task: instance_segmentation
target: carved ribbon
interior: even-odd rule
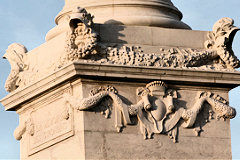
[[[152,82],[149,87],[144,89],[140,88],[137,93],[142,99],[136,104],[128,105],[124,103],[118,94],[114,91],[113,87],[108,87],[107,89],[101,88],[93,92],[93,94],[87,98],[79,99],[69,95],[65,97],[67,103],[71,104],[72,107],[78,110],[85,110],[90,109],[94,107],[105,98],[109,96],[112,100],[115,111],[115,126],[118,132],[120,132],[123,126],[128,124],[132,124],[130,116],[137,116],[139,122],[141,134],[144,136],[144,139],[151,138],[154,133],[163,134],[167,134],[174,142],[178,142],[177,141],[179,122],[182,118],[185,122],[181,124],[182,127],[187,128],[194,127],[196,120],[197,116],[202,109],[203,105],[205,102],[209,103],[217,114],[217,118],[233,118],[236,114],[235,109],[227,105],[227,101],[217,95],[217,96],[211,93],[201,93],[193,107],[189,109],[180,108],[176,109],[173,102],[173,98],[177,98],[177,93],[171,90],[167,90],[166,93],[163,83],[157,82]],[[152,105],[155,105],[155,107],[166,107],[166,112],[163,112],[164,108],[159,114],[163,115],[160,120],[156,112],[153,114],[154,109]],[[156,103],[150,100],[151,97],[156,99],[156,94],[162,95],[158,97]],[[198,133],[201,131],[199,129]],[[164,102],[163,104],[162,99]]]
[[[115,127],[116,127],[118,132],[120,132],[121,128],[125,125],[130,124],[132,123],[130,119],[128,110],[129,106],[124,103],[123,102],[120,98],[119,96],[114,93],[107,91],[103,91],[101,92],[96,94],[92,96],[82,99],[79,100],[73,97],[74,96],[67,95],[63,96],[65,97],[65,101],[66,103],[70,103],[72,107],[78,110],[87,110],[92,108],[104,98],[107,96],[109,96],[112,98],[113,102],[113,106],[115,106],[115,113],[116,118]]]

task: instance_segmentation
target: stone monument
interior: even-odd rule
[[[24,45],[16,43],[9,45],[4,56],[11,65],[11,72],[6,82],[5,87],[9,94],[1,100],[6,110],[16,111],[19,115],[20,122],[14,133],[15,138],[20,141],[21,159],[231,159],[231,148],[230,119],[235,117],[237,111],[228,104],[228,92],[239,84],[240,73],[234,69],[240,67],[240,62],[232,50],[232,44],[235,34],[240,29],[234,26],[234,21],[230,18],[222,18],[214,24],[212,31],[194,31],[186,24],[181,22],[182,14],[173,4],[170,0],[65,0],[65,6],[55,19],[57,26],[48,32],[45,43],[29,52]]]

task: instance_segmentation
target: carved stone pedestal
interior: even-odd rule
[[[28,52],[24,46],[16,43],[10,45],[4,57],[8,59],[12,67],[11,72],[6,82],[5,89],[11,93],[0,101],[7,110],[14,110],[19,114],[20,122],[14,133],[15,138],[21,142],[21,159],[231,159],[231,152],[230,119],[235,117],[237,111],[228,104],[228,91],[239,85],[240,73],[233,69],[240,67],[240,62],[234,54],[231,47],[233,38],[238,29],[233,24],[233,20],[229,18],[223,18],[216,23],[211,32],[172,29],[153,27],[116,25],[108,24],[94,24],[92,15],[82,8],[76,8],[69,14],[68,27],[63,33],[54,36],[44,44],[33,50]]]
[[[234,82],[227,77],[233,77],[237,74],[229,74],[225,79],[221,78],[222,73],[203,72],[167,69],[135,68],[108,65],[104,66],[82,63],[73,63],[38,82],[6,98],[1,102],[10,110],[16,110],[20,117],[20,124],[15,133],[15,137],[21,141],[21,159],[69,159],[139,159],[170,159],[183,158],[188,159],[197,158],[201,159],[220,158],[231,158],[230,127],[229,120],[222,121],[235,116],[235,110],[227,105],[227,96],[229,88],[234,87],[227,82]],[[180,81],[186,79],[186,82],[172,81],[155,81],[161,74],[163,79],[172,79],[177,76]],[[225,88],[213,82],[213,79],[224,84]],[[193,85],[191,79],[198,79]],[[150,80],[155,82],[146,85]]]
[[[113,24],[120,25],[143,26],[154,26],[168,28],[191,29],[188,25],[181,21],[182,17],[182,13],[176,8],[170,0],[87,0],[89,1],[83,0],[65,0],[65,5],[63,9],[57,16],[55,20],[57,26],[51,30],[49,32],[46,36],[46,40],[49,40],[61,33],[65,32],[68,25],[69,18],[73,12],[74,9],[78,6],[85,8],[95,17],[94,22],[100,24]]]
[[[59,24],[63,23],[64,21],[76,6],[80,6],[85,8],[91,13],[95,16],[95,23],[106,24],[115,24],[143,26],[155,26],[169,28],[179,28],[190,29],[190,27],[181,21],[182,17],[182,13],[176,8],[170,0],[111,0],[87,0],[89,1],[81,0],[65,0],[65,5],[63,9],[56,18],[56,23]]]

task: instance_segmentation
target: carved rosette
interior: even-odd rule
[[[65,95],[65,103],[71,107],[77,110],[86,110],[95,108],[99,108],[107,119],[112,112],[114,108],[115,118],[115,126],[118,132],[122,131],[123,127],[129,124],[133,124],[130,117],[137,117],[139,124],[141,133],[145,139],[152,138],[152,134],[167,134],[174,142],[178,142],[178,130],[179,126],[186,128],[193,128],[193,129],[197,136],[199,136],[202,129],[198,127],[195,127],[196,120],[198,115],[202,110],[204,103],[208,103],[212,108],[209,112],[209,116],[208,121],[214,118],[214,114],[216,113],[216,119],[224,118],[224,120],[234,118],[236,114],[236,110],[228,105],[228,102],[218,95],[211,93],[202,92],[198,95],[194,106],[188,109],[181,107],[175,105],[174,101],[177,101],[178,95],[177,91],[168,88],[166,84],[162,81],[155,81],[146,85],[146,87],[142,87],[137,89],[137,94],[140,98],[137,104],[128,105],[121,99],[119,94],[115,88],[110,86],[105,87],[101,87],[98,89],[94,89],[90,92],[90,96],[86,98],[80,99],[76,97],[69,95]]]

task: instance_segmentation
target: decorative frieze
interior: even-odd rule
[[[127,45],[123,44],[105,43],[101,42],[101,38],[94,29],[93,22],[93,16],[83,8],[78,7],[71,12],[69,20],[69,29],[66,33],[66,38],[64,54],[59,55],[58,60],[44,69],[36,64],[31,64],[31,67],[28,67],[28,57],[26,53],[27,51],[25,47],[19,44],[14,44],[10,45],[5,57],[8,59],[12,67],[12,69],[5,86],[6,90],[10,92],[20,87],[26,86],[63,67],[72,62],[81,60],[85,63],[94,63],[102,65],[112,65],[135,66],[142,67],[165,68],[175,68],[200,70],[223,71],[227,71],[236,72],[234,69],[240,67],[240,62],[234,54],[232,47],[232,43],[235,33],[240,29],[233,25],[233,20],[229,18],[222,18],[213,26],[213,31],[208,33],[208,39],[204,44],[206,48],[200,49],[173,47],[163,47],[159,46],[157,50],[153,52],[145,51],[143,46]]]
[[[178,142],[178,128],[181,126],[185,128],[193,128],[193,129],[197,136],[199,136],[201,131],[201,127],[195,125],[197,118],[198,114],[203,111],[204,103],[208,103],[211,107],[208,113],[209,117],[203,121],[208,122],[214,118],[219,119],[221,118],[226,119],[230,119],[235,117],[236,113],[235,109],[229,106],[227,101],[218,95],[212,94],[214,93],[201,92],[196,96],[195,105],[191,108],[186,108],[186,106],[176,106],[176,102],[175,104],[174,101],[178,101],[178,92],[167,87],[167,85],[162,81],[154,81],[154,82],[147,84],[146,87],[142,87],[137,89],[137,95],[141,99],[135,104],[126,104],[122,99],[120,95],[115,88],[110,86],[106,87],[101,87],[98,89],[94,89],[90,92],[90,96],[86,98],[80,99],[77,97],[72,96],[68,94],[64,95],[65,103],[71,106],[71,108],[82,111],[91,109],[95,109],[101,106],[101,110],[106,116],[107,119],[114,109],[115,111],[115,127],[119,133],[123,128],[129,124],[133,124],[130,117],[137,117],[139,123],[140,129],[141,134],[143,135],[144,139],[148,139],[152,138],[153,134],[167,134],[174,142]]]

